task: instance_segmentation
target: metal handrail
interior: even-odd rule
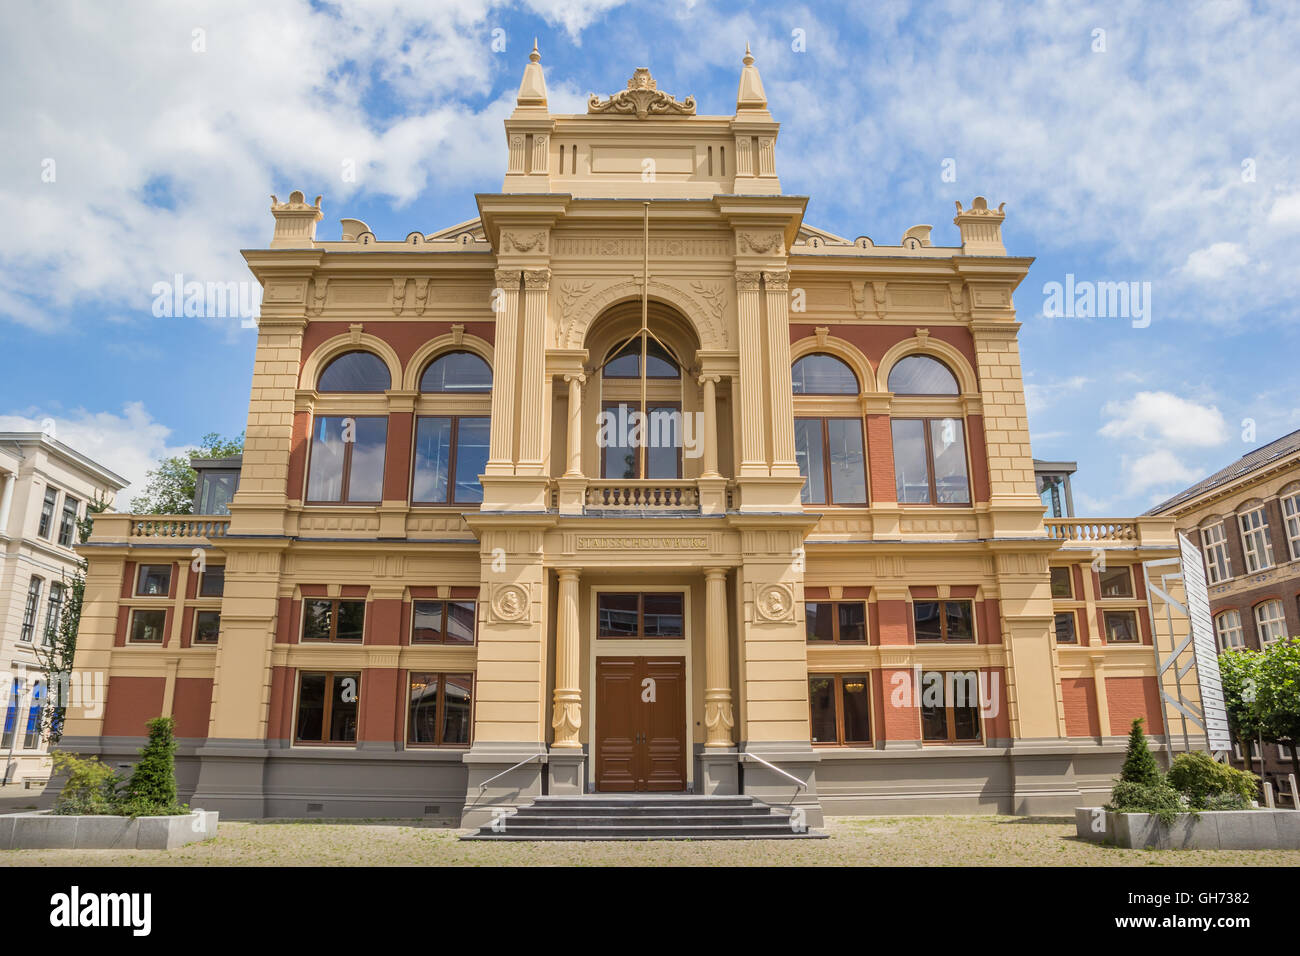
[[[745,751],[740,756],[751,758],[759,762],[771,770],[793,781],[798,786],[799,790],[807,790],[808,786],[806,782],[798,778],[792,774],[781,769],[758,755]]]
[[[539,757],[543,758],[547,756],[546,752],[541,752],[529,756],[510,767],[489,778],[480,784],[478,788],[480,797],[491,782],[513,771]]]

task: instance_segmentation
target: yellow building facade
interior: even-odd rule
[[[507,170],[501,192],[477,195],[477,220],[381,240],[361,220],[343,219],[341,240],[316,239],[321,199],[274,200],[270,247],[244,253],[264,291],[240,484],[228,517],[100,516],[92,543],[77,669],[107,675],[107,703],[98,717],[72,710],[64,746],[113,758],[132,754],[150,716],[176,717],[182,796],[232,816],[422,816],[476,824],[542,793],[641,792],[740,793],[803,807],[811,824],[828,812],[1056,811],[1104,799],[1133,716],[1163,732],[1143,562],[1177,556],[1172,519],[1046,520],[1035,485],[1012,296],[1033,260],[1005,252],[1001,210],[979,198],[956,209],[957,246],[934,245],[929,225],[910,228],[896,246],[840,237],[803,223],[807,198],[784,194],[775,166],[778,134],[754,60],[746,53],[733,115],[703,115],[638,68],[624,91],[591,99],[586,115],[550,113],[540,56],[532,52],[506,130]]]

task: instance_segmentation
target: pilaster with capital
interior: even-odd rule
[[[735,275],[740,336],[741,386],[738,390],[742,429],[740,477],[767,476],[768,472],[764,435],[764,378],[762,367],[761,273],[757,271],[739,271]]]
[[[496,309],[496,316],[489,458],[485,468],[485,474],[508,475],[514,474],[514,414],[516,397],[515,376],[520,286],[522,275],[520,270],[499,269],[494,272],[495,289],[493,302]]]
[[[524,269],[522,274],[524,295],[522,352],[523,358],[520,388],[520,410],[518,474],[543,474],[543,443],[546,430],[543,417],[550,408],[545,392],[545,336],[550,268]]]
[[[795,458],[789,334],[789,304],[788,291],[790,272],[783,270],[763,272],[764,284],[766,291],[768,366],[768,384],[770,396],[772,449],[771,472],[773,476],[791,477],[798,475],[798,466]]]

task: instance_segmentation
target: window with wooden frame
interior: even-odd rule
[[[361,690],[361,674],[357,672],[302,672],[299,676],[298,699],[295,724],[295,743],[322,745],[353,744],[357,741],[359,702]]]
[[[306,504],[375,504],[382,500],[388,418],[381,416],[343,416],[319,415],[313,421],[308,470]]]
[[[798,417],[794,419],[796,461],[805,482],[801,492],[801,500],[806,504],[859,506],[867,504],[867,488],[862,418],[822,417]]]
[[[1280,501],[1288,543],[1290,558],[1294,560],[1300,560],[1300,489],[1281,498]]]
[[[1204,555],[1208,582],[1214,584],[1227,580],[1231,575],[1230,556],[1226,545],[1227,540],[1223,522],[1222,521],[1201,529],[1202,546]]]
[[[130,643],[163,644],[165,634],[166,611],[161,609],[134,609],[131,613],[131,621],[129,633]]]
[[[1074,644],[1078,643],[1075,612],[1071,611],[1055,612],[1054,617],[1054,623],[1055,639],[1058,644]]]
[[[412,604],[412,629],[411,640],[413,644],[471,645],[475,642],[476,602],[472,600],[414,600]]]
[[[408,681],[408,703],[407,744],[411,746],[467,746],[471,741],[473,690],[473,675],[469,673],[446,673],[412,672]]]
[[[195,615],[195,622],[192,643],[198,645],[214,645],[218,643],[219,639],[221,613],[217,610],[198,610]]]
[[[940,642],[945,643],[973,643],[975,639],[973,602],[966,600],[920,600],[912,602],[916,643]]]
[[[861,601],[806,601],[804,609],[806,637],[807,643],[865,643],[867,639],[866,603]]]
[[[135,592],[136,596],[165,597],[169,596],[172,568],[170,564],[163,565],[142,565],[138,568]]]
[[[303,602],[302,642],[335,642],[358,643],[363,640],[366,601],[362,600],[306,598]]]
[[[871,745],[869,674],[812,674],[808,677],[811,743],[815,745]]]
[[[489,454],[490,416],[422,416],[417,419],[411,498],[414,505],[478,505],[484,500],[479,476],[484,472]]]
[[[891,420],[897,499],[900,504],[966,505],[971,503],[963,421],[960,417],[942,418],[895,418]]]
[[[1133,599],[1134,593],[1132,570],[1127,566],[1117,566],[1098,571],[1100,586],[1100,597],[1110,599]]]
[[[1070,567],[1050,567],[1050,576],[1051,594],[1054,599],[1073,599],[1072,571]]]
[[[1103,619],[1105,634],[1106,643],[1139,643],[1139,635],[1136,612],[1131,610],[1109,611],[1103,611]]]
[[[1256,508],[1238,515],[1239,524],[1247,573],[1255,573],[1273,566],[1273,555],[1268,533],[1268,525],[1262,505]]]
[[[597,637],[608,639],[672,639],[684,637],[684,595],[680,592],[617,593],[600,591],[597,595]]]
[[[224,595],[225,565],[207,565],[201,574],[198,592],[199,597],[220,597]]]
[[[1287,632],[1284,609],[1281,600],[1271,599],[1259,603],[1254,609],[1257,635],[1262,649],[1277,641],[1287,638]]]
[[[921,690],[921,707],[922,739],[924,743],[976,743],[982,740],[980,691],[977,671],[930,671],[922,675]]]
[[[1225,651],[1244,648],[1245,644],[1240,612],[1234,608],[1222,612],[1215,617],[1215,628],[1220,650]]]

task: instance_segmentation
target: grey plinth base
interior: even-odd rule
[[[265,768],[270,752],[263,741],[212,740],[196,750],[201,763],[192,801],[215,809],[234,819],[258,819],[266,816],[265,799]]]
[[[141,817],[135,818],[101,815],[55,815],[46,811],[0,815],[0,849],[135,849],[168,850],[190,843],[211,839],[217,835],[219,813],[212,811],[197,810],[183,815]]]
[[[739,793],[738,752],[736,748],[705,748],[698,757],[700,772],[696,792],[707,795],[734,795]]]
[[[570,795],[581,795],[585,792],[586,772],[586,754],[582,748],[552,748],[549,753],[546,767],[549,794],[557,796]]]
[[[741,746],[742,792],[773,806],[784,808],[796,808],[802,812],[806,826],[819,827],[824,824],[823,811],[817,789],[816,772],[821,756],[806,742],[780,742],[750,743]],[[774,770],[753,757],[760,757],[778,769]],[[804,782],[802,790],[791,777]]]
[[[1076,834],[1080,839],[1127,848],[1184,849],[1300,849],[1300,812],[1288,810],[1203,811],[1196,815],[1180,814],[1166,827],[1153,815],[1141,813],[1115,813],[1096,808],[1075,808]]]
[[[466,795],[461,817],[461,827],[475,827],[490,823],[501,810],[509,811],[531,803],[542,794],[543,778],[549,758],[544,745],[533,743],[502,743],[494,742],[475,745],[462,757],[468,771]]]

